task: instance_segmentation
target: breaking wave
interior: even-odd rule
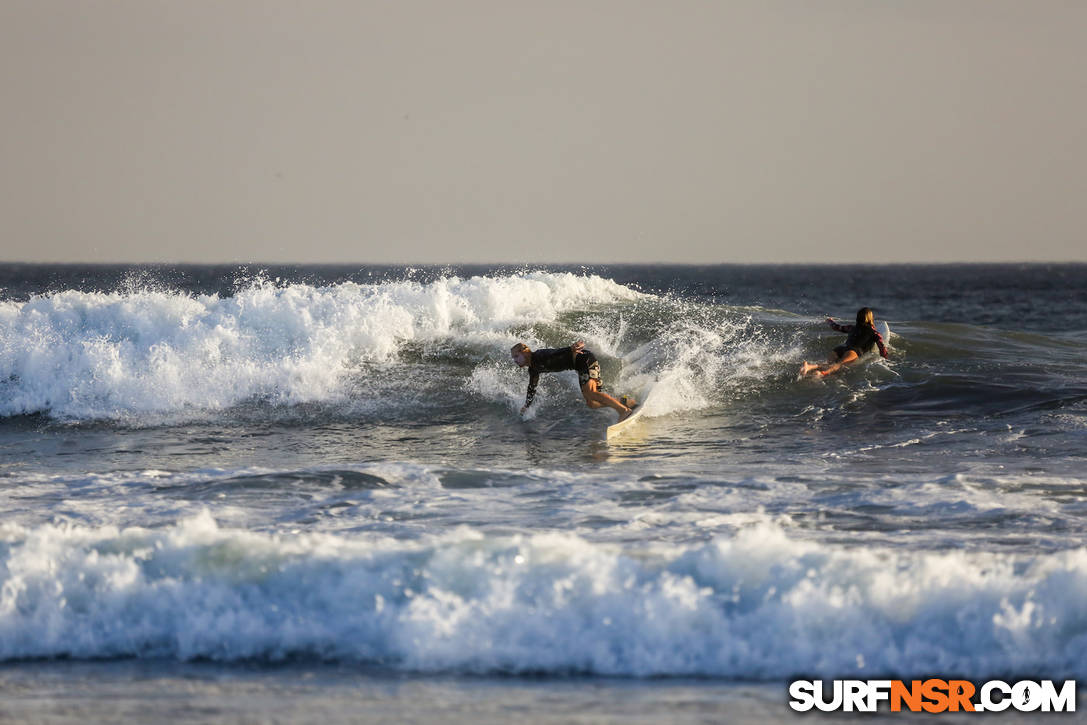
[[[40,413],[71,419],[121,418],[151,412],[224,409],[253,398],[289,403],[335,400],[345,394],[345,378],[369,365],[389,364],[407,344],[441,342],[455,336],[460,344],[500,348],[510,330],[550,322],[569,310],[636,298],[638,293],[600,277],[538,272],[506,277],[444,278],[428,283],[403,281],[369,285],[345,283],[329,287],[257,282],[229,297],[145,290],[110,293],[67,291],[16,302],[0,302],[0,416]]]
[[[1087,676],[1087,605],[1087,548],[1041,555],[860,549],[793,540],[773,521],[758,522],[732,537],[684,547],[648,543],[636,548],[590,542],[572,535],[491,536],[466,528],[412,542],[358,535],[303,534],[284,536],[223,528],[207,512],[161,529],[63,526],[0,526],[0,660],[119,657],[275,661],[305,657],[370,664],[401,670],[482,673],[585,673],[626,676],[720,676],[744,679],[776,679],[800,673],[832,677],[854,674],[911,676],[944,671],[977,678],[1044,672],[1049,676]]]

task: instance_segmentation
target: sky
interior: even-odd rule
[[[540,263],[714,263],[1087,261],[1087,3],[1076,0],[431,0],[0,0],[0,260],[57,262]]]

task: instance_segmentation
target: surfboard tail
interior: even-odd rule
[[[619,399],[621,403],[631,408],[633,412],[627,418],[612,425],[607,427],[605,438],[609,440],[624,433],[636,424],[644,412],[645,408],[645,404],[648,400],[652,392],[652,388],[645,391],[645,399],[640,403],[631,396],[623,396]]]

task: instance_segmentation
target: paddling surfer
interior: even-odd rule
[[[883,358],[889,357],[883,338],[875,327],[873,310],[864,306],[857,313],[855,325],[841,325],[829,317],[825,319],[834,330],[849,334],[845,342],[835,348],[827,364],[817,364],[804,361],[800,369],[800,376],[815,373],[824,376],[834,373],[845,365],[853,363],[876,347]]]
[[[600,380],[600,366],[593,353],[585,348],[583,341],[579,341],[565,348],[532,350],[521,341],[511,348],[511,355],[518,367],[527,367],[529,372],[529,380],[525,404],[520,411],[523,415],[533,402],[540,374],[570,370],[577,371],[581,390],[587,406],[594,409],[606,406],[616,410],[621,421],[631,415],[632,409],[613,397],[603,392]]]

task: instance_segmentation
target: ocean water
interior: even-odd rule
[[[125,267],[8,265],[0,267],[0,721],[82,722],[159,717],[182,721],[606,722],[790,720],[785,683],[797,676],[1087,679],[1087,265],[687,267]],[[609,392],[651,394],[642,420],[628,436],[603,440],[615,412],[585,408],[573,373],[544,375],[533,410],[520,418],[528,375],[508,359],[511,343],[554,348],[581,339],[597,354]],[[802,359],[823,359],[842,338],[823,323],[828,314],[848,323],[863,304],[891,325],[890,360],[869,359],[832,378],[796,380]]]

